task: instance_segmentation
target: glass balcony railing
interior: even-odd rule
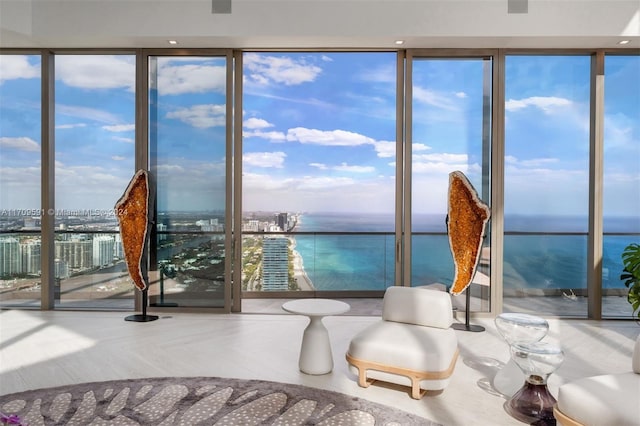
[[[586,317],[588,309],[587,272],[587,233],[506,232],[504,240],[503,284],[504,311],[535,313],[543,315]],[[622,317],[630,315],[630,306],[626,299],[627,289],[619,278],[623,268],[621,258],[621,253],[626,245],[638,239],[639,233],[605,233],[603,240],[602,277],[603,316]]]
[[[299,232],[295,233],[243,233],[243,255],[242,259],[243,273],[242,290],[248,292],[291,291],[381,291],[394,284],[395,252],[394,234],[381,232],[355,232],[351,233],[313,232]]]
[[[29,307],[40,308],[41,290],[40,278],[41,272],[40,249],[40,234],[32,232],[17,232],[0,234],[0,307]]]
[[[394,284],[394,233],[359,232],[349,233],[311,232],[307,233],[243,233],[243,290],[259,298],[259,293],[272,290],[296,292],[301,290],[324,291],[371,291],[382,290]],[[565,316],[587,316],[587,233],[507,232],[505,238],[503,287],[506,310]],[[413,233],[412,242],[412,286],[439,284],[447,289],[453,280],[454,268],[446,233]],[[606,234],[604,238],[603,269],[603,313],[618,317],[627,315],[626,289],[619,277],[622,267],[620,256],[625,246],[640,234]],[[490,286],[489,248],[484,246],[474,284],[472,294],[483,302],[488,302]],[[287,261],[287,273],[281,276],[278,286],[270,276],[276,276],[278,260],[281,264]],[[268,247],[268,264],[265,269],[265,243],[271,246],[273,239],[282,239],[287,244]],[[273,250],[281,250],[280,257],[274,255]],[[265,273],[270,284],[264,286]],[[487,311],[488,303],[479,308]]]
[[[121,239],[118,232],[98,231],[84,232],[55,232],[55,259],[54,263],[55,279],[55,302],[57,307],[74,308],[104,308],[130,310],[134,307],[134,288],[129,276],[125,261]]]
[[[395,235],[390,232],[297,232],[293,233],[243,233],[242,290],[253,297],[266,296],[269,291],[294,292],[300,291],[335,292],[380,292],[395,283]],[[504,240],[504,270],[503,281],[505,310],[567,316],[587,316],[587,235],[582,233],[506,232]],[[135,290],[128,276],[118,233],[110,232],[56,233],[55,246],[56,306],[73,307],[132,309]],[[183,307],[186,299],[205,300],[212,306],[223,298],[224,276],[224,234],[219,232],[176,233],[164,232],[157,235],[156,267],[150,271],[150,303],[177,303]],[[21,306],[40,307],[40,234],[31,232],[14,232],[0,235],[0,307]],[[442,284],[446,289],[451,283],[454,271],[446,233],[415,233],[412,240],[412,285]],[[603,317],[626,317],[632,313],[626,298],[627,290],[620,278],[623,267],[620,254],[629,243],[640,240],[639,233],[606,233],[603,240]],[[481,258],[479,270],[487,281],[481,298],[488,298],[489,257],[487,247]]]
[[[225,259],[225,235],[223,230],[217,231],[200,231],[186,232],[164,231],[157,233],[155,259],[157,264],[149,273],[149,301],[151,306],[160,307],[224,307]]]

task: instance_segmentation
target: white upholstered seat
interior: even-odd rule
[[[607,426],[612,425],[621,426],[640,425],[640,334],[636,341],[632,358],[632,371],[620,374],[601,375],[579,379],[560,386],[556,405],[553,410],[557,421],[561,426]]]
[[[450,294],[445,292],[418,288],[392,287],[386,290],[384,298],[382,319],[363,330],[352,339],[346,356],[353,372],[358,375],[359,385],[365,387],[378,380],[412,387],[412,397],[418,399],[424,394],[423,390],[443,390],[449,382],[458,354],[458,344],[455,331],[450,328],[453,320]]]

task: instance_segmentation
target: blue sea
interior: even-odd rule
[[[384,234],[366,235],[295,235],[297,249],[303,260],[305,270],[317,290],[382,290],[394,284],[394,215],[374,214],[362,215],[309,213],[302,215],[295,232],[375,232]],[[504,264],[504,288],[547,288],[573,289],[586,288],[587,218],[515,216],[505,218]],[[447,236],[444,215],[423,215],[412,217],[414,233],[430,233],[425,235],[414,235],[412,239],[412,271],[411,282],[413,286],[440,283],[449,286],[452,282],[454,269]],[[640,243],[640,218],[614,218],[605,221],[605,232],[632,233],[636,235],[605,235],[603,249],[603,287],[608,288],[625,288],[619,278],[622,268],[620,256],[625,246],[632,242]],[[551,234],[521,235],[510,233],[525,232],[574,233],[570,235],[556,235]]]

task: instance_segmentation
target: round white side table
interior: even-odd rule
[[[337,315],[344,313],[350,310],[350,305],[344,302],[328,299],[299,299],[284,303],[281,309],[294,314],[305,315],[309,317],[310,321],[304,332],[300,350],[299,365],[299,369],[304,373],[314,375],[320,375],[330,373],[333,368],[333,359],[329,336],[327,330],[322,322],[322,318],[326,316]]]

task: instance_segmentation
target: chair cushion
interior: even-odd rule
[[[630,373],[603,375],[584,378],[559,386],[557,404],[559,410],[564,414],[577,422],[587,426],[596,425],[640,425],[640,375],[629,372]]]
[[[352,339],[348,351],[349,355],[357,359],[423,372],[437,372],[447,370],[450,366],[457,349],[457,337],[453,329],[434,328],[388,321],[380,321],[369,326],[359,333]]]
[[[389,287],[385,293],[383,301],[383,311],[382,316],[383,320],[446,329],[450,327],[453,321],[451,296],[445,292],[420,288],[406,287]]]

